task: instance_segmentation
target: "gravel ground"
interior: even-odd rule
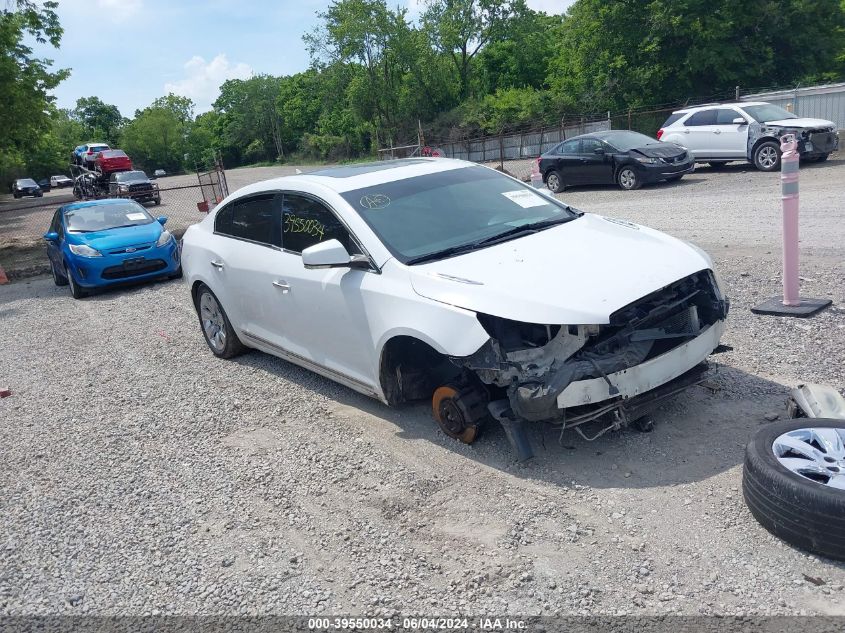
[[[703,387],[678,397],[658,411],[654,433],[611,433],[592,443],[537,427],[531,435],[538,456],[526,465],[514,464],[502,430],[493,425],[473,447],[453,442],[438,431],[424,403],[393,410],[269,355],[253,352],[230,362],[215,359],[205,346],[183,284],[172,282],[120,290],[76,301],[46,278],[0,287],[0,383],[15,393],[0,404],[0,614],[453,614],[845,614],[845,566],[804,554],[773,538],[754,521],[741,499],[742,448],[753,430],[782,411],[788,387],[802,380],[845,385],[845,310],[835,307],[808,321],[752,316],[748,308],[779,291],[778,177],[737,166],[721,172],[702,170],[678,184],[625,193],[612,188],[577,189],[561,196],[575,206],[664,229],[711,250],[733,301],[725,341],[734,351],[717,356],[721,370]],[[845,307],[843,282],[845,163],[840,160],[802,170],[802,291]]]

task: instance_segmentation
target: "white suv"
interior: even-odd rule
[[[766,102],[741,102],[693,107],[673,112],[657,133],[657,138],[662,141],[675,143],[687,147],[697,162],[721,163],[739,160],[747,160],[763,171],[774,171],[780,168],[780,138],[786,133],[794,133],[799,141],[799,150],[802,160],[825,161],[830,153],[837,150],[839,138],[837,126],[834,122],[820,119],[800,118],[784,109]]]

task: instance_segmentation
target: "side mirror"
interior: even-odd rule
[[[748,124],[746,120],[742,117],[738,117],[733,119],[732,123],[734,124],[741,125],[746,125]]]
[[[157,219],[157,220],[161,225],[165,225],[168,219],[167,216],[159,216]]]
[[[52,231],[45,233],[43,236],[45,240],[52,242],[57,242],[59,238],[58,233],[53,231]]]
[[[598,155],[604,155],[605,153],[605,149],[600,147],[594,150],[594,153]]]
[[[336,239],[331,239],[314,245],[307,248],[302,251],[302,261],[306,269],[315,269],[349,267],[357,267],[363,264],[369,267],[369,261],[367,257],[362,255],[358,255],[350,256],[348,252],[342,244]]]

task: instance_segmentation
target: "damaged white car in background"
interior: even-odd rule
[[[532,455],[523,428],[525,421],[543,421],[582,432],[588,439],[643,418],[658,402],[702,381],[706,358],[718,347],[729,307],[707,255],[695,246],[642,226],[582,212],[494,170],[471,163],[444,159],[412,159],[334,168],[257,183],[236,192],[184,235],[182,264],[206,341],[216,355],[228,358],[250,347],[285,358],[391,405],[426,398],[432,401],[434,417],[447,435],[471,443],[485,421],[494,418],[503,425],[521,460]],[[585,433],[580,427],[589,423],[596,428]]]

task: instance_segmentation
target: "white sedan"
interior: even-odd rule
[[[728,307],[708,256],[695,246],[642,226],[574,210],[555,198],[496,171],[473,163],[443,159],[413,159],[338,167],[256,183],[234,193],[184,235],[182,265],[205,339],[214,355],[228,359],[249,347],[276,355],[391,405],[430,398],[435,418],[447,435],[471,443],[487,418],[501,422],[522,459],[531,453],[523,428],[524,421],[547,421],[568,428],[594,422],[597,434],[640,419],[661,400],[701,381],[706,359],[720,343]]]

